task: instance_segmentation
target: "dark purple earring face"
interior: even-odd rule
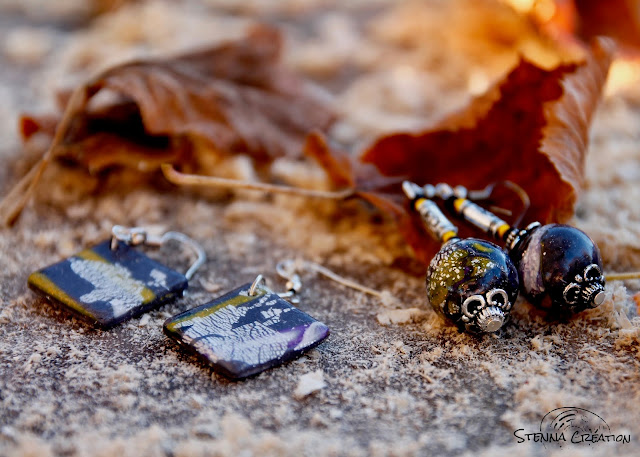
[[[506,321],[512,306],[518,295],[519,283],[516,268],[503,249],[492,243],[474,238],[455,239],[445,244],[431,262],[427,274],[427,296],[430,303],[436,311],[451,320],[459,326],[475,332],[493,332],[499,329]]]
[[[602,262],[599,249],[590,237],[577,228],[560,224],[550,224],[538,228],[529,233],[511,253],[519,272],[523,294],[534,305],[558,314],[577,312],[598,306],[604,299],[604,282]]]

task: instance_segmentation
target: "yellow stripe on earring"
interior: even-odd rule
[[[506,232],[511,229],[511,227],[510,225],[505,223],[498,228],[497,232],[500,237],[503,237]]]
[[[193,313],[185,312],[183,316],[177,319],[171,320],[171,322],[166,325],[166,328],[171,331],[175,331],[178,324],[195,319],[201,319],[217,312],[221,309],[230,306],[237,307],[243,304],[262,297],[269,292],[263,289],[259,289],[255,296],[245,295],[237,295],[213,306],[206,307],[199,311]]]
[[[87,260],[106,263],[108,264],[111,263],[97,253],[92,249],[86,249],[73,256],[84,260]]]
[[[422,197],[419,198],[414,201],[414,208],[415,210],[419,210],[419,208],[423,203],[427,201],[427,199]]]
[[[454,204],[453,205],[456,212],[461,212],[462,208],[467,201],[467,199],[463,198],[457,198],[454,202]]]
[[[457,236],[457,233],[454,231],[449,231],[445,233],[441,236],[443,242],[446,242],[453,238]]]
[[[70,296],[45,275],[39,271],[31,274],[28,278],[28,284],[42,293],[47,297],[63,304],[81,314],[95,320],[95,316],[79,304],[77,300]]]

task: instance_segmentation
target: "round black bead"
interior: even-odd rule
[[[551,224],[535,228],[525,235],[510,253],[518,269],[523,294],[534,305],[558,315],[578,312],[599,305],[604,298],[604,278],[600,251],[592,239],[582,231],[574,227],[561,224]]]
[[[432,260],[428,269],[426,283],[428,301],[437,312],[451,320],[460,327],[475,332],[494,332],[507,320],[512,305],[517,298],[519,287],[517,270],[504,250],[490,242],[473,238],[462,239],[454,238],[445,244]]]

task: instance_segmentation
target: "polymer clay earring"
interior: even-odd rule
[[[369,288],[343,277],[316,263],[298,260],[285,260],[277,264],[276,269],[279,276],[287,280],[285,293],[275,293],[265,285],[263,275],[258,275],[252,283],[248,283],[209,302],[169,318],[164,324],[164,330],[167,335],[198,356],[215,371],[231,379],[242,379],[259,373],[293,359],[321,343],[329,334],[328,326],[289,304],[299,302],[298,294],[302,287],[298,272],[307,271],[320,274],[339,284],[382,299],[394,299],[391,295]]]
[[[160,236],[153,236],[141,227],[129,228],[114,225],[111,239],[84,250],[73,256],[31,274],[28,279],[29,288],[70,310],[86,321],[102,328],[109,328],[161,305],[183,294],[191,277],[206,260],[206,256],[201,246],[189,237],[179,232],[167,232]],[[183,243],[191,247],[198,257],[184,275],[150,258],[138,250],[135,246],[160,246],[172,240]]]
[[[494,238],[503,241],[518,270],[522,291],[527,300],[538,307],[560,316],[596,307],[604,301],[605,295],[604,289],[605,281],[600,251],[594,241],[582,231],[572,226],[561,224],[542,225],[537,221],[522,229],[513,227],[497,216],[467,198],[468,191],[463,186],[458,186],[454,189],[444,183],[436,186],[427,185],[422,188],[426,195],[437,196],[445,201],[448,208],[460,217]]]
[[[214,300],[170,318],[164,324],[164,330],[167,335],[195,353],[215,371],[232,379],[241,379],[251,376],[295,358],[321,343],[329,334],[328,327],[290,304],[285,299],[296,302],[296,295],[301,289],[300,277],[292,270],[292,263],[280,263],[277,267],[278,274],[288,280],[286,292],[279,294],[272,291],[265,285],[262,275],[258,275],[255,280],[229,292]]]
[[[498,331],[508,319],[512,306],[518,296],[519,284],[516,268],[505,252],[495,244],[475,238],[460,239],[457,235],[458,229],[444,215],[433,201],[426,198],[426,194],[421,187],[406,180],[403,184],[403,191],[410,201],[412,209],[419,213],[429,234],[436,240],[443,243],[440,250],[431,261],[428,268],[426,280],[427,298],[434,310],[456,324],[459,328],[478,333],[489,333]]]

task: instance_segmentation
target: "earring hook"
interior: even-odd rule
[[[126,227],[119,225],[115,225],[112,230],[111,250],[115,249],[119,241],[131,246],[144,245],[157,247],[162,245],[171,240],[173,240],[189,246],[196,255],[196,259],[189,268],[184,275],[189,281],[195,273],[206,261],[206,254],[201,245],[191,238],[181,232],[169,231],[159,236],[150,234],[142,227]]]
[[[299,292],[301,288],[300,277],[296,272],[306,270],[313,271],[322,275],[333,281],[345,286],[376,297],[385,300],[392,297],[387,293],[376,290],[365,286],[339,275],[331,270],[315,262],[289,259],[279,262],[276,267],[276,270],[281,277],[288,280],[287,286],[289,290],[295,293]]]
[[[295,265],[290,265],[285,261],[277,264],[276,269],[277,273],[283,278],[287,280],[286,286],[287,290],[281,293],[277,293],[278,296],[287,300],[294,304],[299,303],[299,299],[296,295],[301,290],[302,284],[299,276],[295,271]],[[258,288],[266,288],[266,281],[262,274],[258,274],[250,287],[248,292],[249,296],[254,296],[257,294]]]
[[[325,267],[314,262],[290,259],[286,259],[277,263],[276,267],[276,271],[279,276],[287,281],[286,286],[287,291],[276,294],[295,304],[300,301],[297,295],[302,290],[302,283],[299,273],[304,270],[316,272],[338,283],[353,289],[376,297],[386,302],[396,300],[393,296],[386,292],[381,292],[367,287],[343,277]],[[248,292],[250,296],[256,296],[259,287],[264,287],[265,279],[260,273],[253,282]]]
[[[264,275],[259,274],[255,279],[250,287],[249,292],[248,291],[249,296],[255,296],[257,293],[257,289],[262,285],[266,285],[266,282],[263,276]]]
[[[491,196],[497,186],[502,186],[515,193],[522,203],[522,209],[519,215],[513,220],[512,225],[519,226],[523,218],[530,206],[530,199],[526,191],[513,181],[505,180],[492,183],[483,189],[475,191],[468,191],[468,199],[473,201],[484,200],[488,200]]]
[[[301,291],[302,287],[301,278],[297,272],[299,269],[296,262],[290,259],[279,262],[276,266],[276,271],[279,276],[287,280],[286,287],[287,291],[283,293],[279,294],[282,298],[291,298],[291,301],[295,303],[299,302],[299,298],[295,296]]]
[[[473,201],[478,201],[489,200],[497,186],[502,186],[515,193],[520,200],[522,205],[522,209],[519,215],[511,224],[515,226],[519,225],[522,219],[530,207],[530,199],[526,191],[520,185],[508,180],[493,182],[481,190],[469,190],[465,187],[460,185],[453,187],[445,183],[440,183],[436,185],[428,184],[421,187],[410,182],[403,184],[403,189],[409,198],[413,200],[418,194],[430,199],[437,197],[443,200],[447,200],[453,197],[467,199]],[[491,210],[495,212],[506,213],[511,216],[512,212],[502,208],[492,207]]]

